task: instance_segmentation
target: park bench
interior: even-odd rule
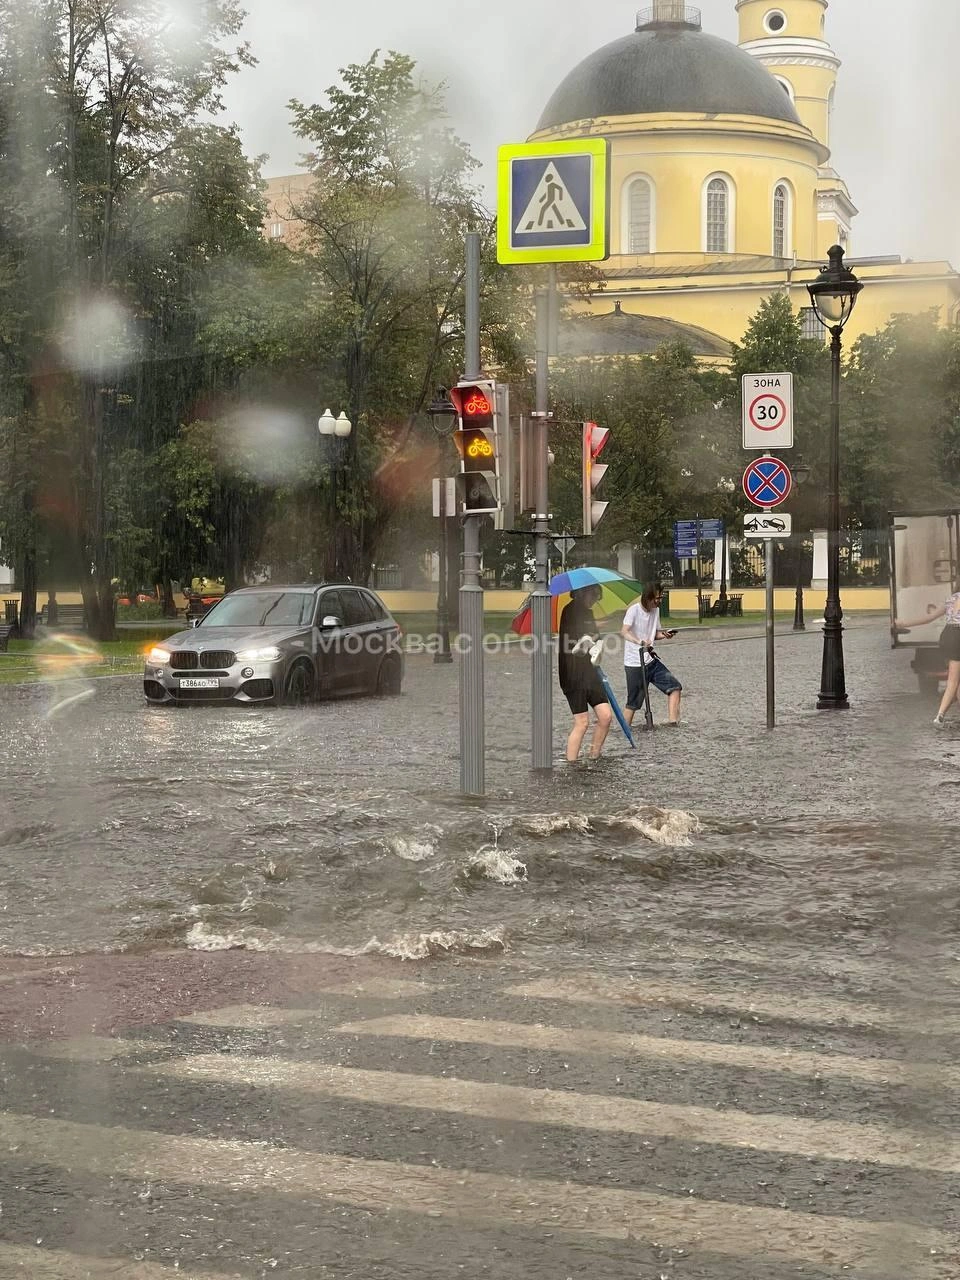
[[[16,630],[12,623],[0,623],[0,652],[7,652],[9,640]]]
[[[83,626],[85,614],[83,604],[58,604],[56,605],[57,613],[57,622],[52,625],[61,626]],[[43,626],[51,626],[48,617],[48,607],[45,603],[41,611],[40,621]]]

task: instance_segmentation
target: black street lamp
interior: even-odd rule
[[[798,528],[796,534],[796,567],[797,571],[795,605],[795,613],[793,625],[793,631],[805,631],[804,606],[804,597],[802,580],[803,548],[802,542],[803,536],[799,526],[800,522],[798,517]],[[793,479],[799,490],[809,478],[812,469],[799,457],[797,462],[793,469]],[[800,496],[798,492],[798,506]]]
[[[839,583],[840,567],[840,471],[839,448],[842,334],[855,306],[863,285],[843,262],[844,249],[838,244],[829,250],[830,263],[807,288],[818,320],[831,333],[832,384],[828,530],[828,581],[824,623],[824,636],[821,687],[817,709],[850,709],[846,691],[842,639],[842,612]]]
[[[343,411],[335,418],[328,407],[318,421],[318,429],[321,437],[328,441],[327,458],[330,468],[330,529],[332,540],[332,554],[328,551],[328,565],[332,564],[332,576],[336,581],[340,575],[340,536],[337,487],[338,473],[343,465],[343,453],[344,443],[350,436],[353,424]]]
[[[448,516],[446,501],[446,466],[447,450],[441,442],[441,475],[439,480],[440,500],[439,516],[440,528],[438,566],[437,630],[441,646],[434,652],[433,660],[435,664],[450,664],[453,660],[450,644],[447,580]],[[439,388],[435,399],[428,408],[434,430],[443,443],[454,431],[457,419],[457,411],[445,388]]]

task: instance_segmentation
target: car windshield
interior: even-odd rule
[[[259,591],[228,596],[215,605],[203,619],[201,625],[206,626],[293,626],[308,625],[311,620],[314,599],[311,593],[303,592]]]

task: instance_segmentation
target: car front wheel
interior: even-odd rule
[[[305,662],[299,661],[288,672],[285,680],[282,701],[285,706],[304,706],[315,698],[316,684],[315,674],[312,667]]]

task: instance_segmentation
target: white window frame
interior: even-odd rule
[[[768,35],[779,38],[783,36],[787,33],[789,25],[789,20],[788,16],[782,9],[774,7],[767,12],[764,16],[763,23],[764,29]],[[775,16],[783,17],[784,23],[782,27],[776,29],[770,26],[770,21]]]
[[[272,221],[270,229],[270,239],[282,239],[284,232],[283,221]]]
[[[724,172],[714,172],[707,176],[702,187],[701,205],[702,253],[732,253],[736,251],[736,186],[730,175]],[[710,184],[719,180],[725,184],[727,191],[726,247],[722,250],[710,249],[709,244],[708,205]]]
[[[794,222],[794,193],[792,185],[787,179],[779,179],[774,185],[771,200],[771,238],[772,257],[778,257],[789,258],[793,256],[794,246],[793,226]],[[782,255],[777,254],[776,247],[776,202],[777,192],[780,188],[784,189],[786,197],[784,213],[784,251]]]
[[[625,182],[622,189],[621,252],[626,255],[635,253],[631,247],[631,195],[634,182],[645,181],[650,192],[650,211],[649,236],[650,248],[645,252],[656,253],[657,209],[657,189],[655,183],[648,173],[637,172],[630,175]]]

